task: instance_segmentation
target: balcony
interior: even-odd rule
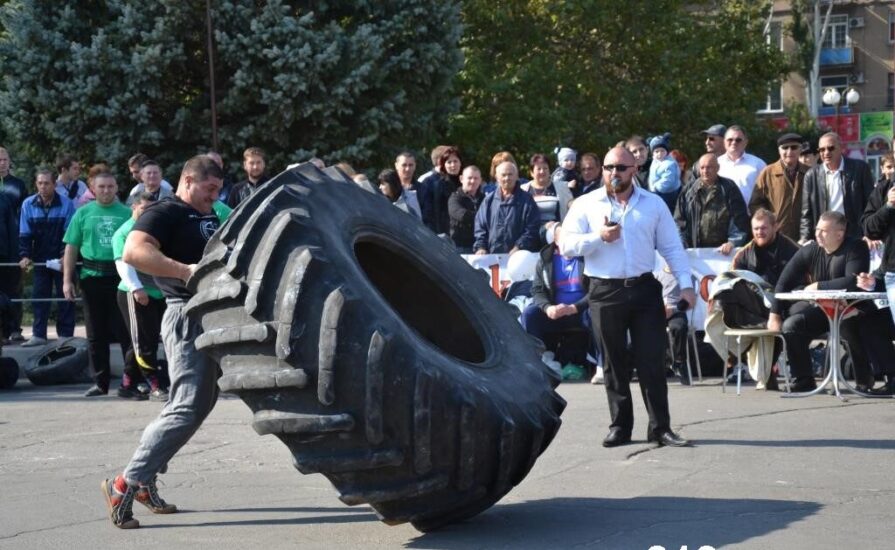
[[[818,116],[832,116],[836,114],[835,106],[822,105],[818,109]],[[839,115],[844,115],[852,113],[852,108],[847,105],[842,105],[839,110]]]
[[[854,53],[852,47],[845,47],[841,48],[825,48],[821,49],[820,58],[820,67],[828,66],[849,65],[854,62]]]

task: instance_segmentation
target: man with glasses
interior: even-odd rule
[[[563,224],[564,234],[560,245],[563,256],[584,256],[584,274],[589,277],[588,302],[596,339],[604,348],[604,379],[611,417],[610,431],[602,443],[606,448],[630,443],[634,420],[630,386],[631,368],[636,369],[649,416],[647,441],[670,446],[685,446],[690,444],[671,430],[664,362],[664,346],[655,344],[665,340],[665,311],[662,298],[662,286],[652,274],[656,261],[656,250],[661,254],[682,287],[681,298],[692,307],[695,302],[688,262],[669,210],[661,198],[632,184],[636,168],[634,156],[622,147],[615,147],[605,156],[603,168],[604,186],[575,200]]]
[[[830,132],[820,138],[818,147],[821,163],[808,171],[805,176],[801,202],[800,241],[803,244],[813,239],[818,220],[823,212],[832,211],[844,214],[847,221],[847,236],[858,238],[863,237],[861,218],[874,187],[874,182],[869,166],[863,161],[842,156],[841,138],[835,133]],[[868,245],[875,246],[877,242],[868,240]]]
[[[741,191],[744,201],[749,204],[755,183],[760,172],[766,167],[766,163],[761,159],[745,151],[748,144],[748,139],[744,129],[738,125],[728,127],[724,137],[725,154],[717,158],[720,166],[719,175],[733,181]]]
[[[726,127],[721,124],[715,124],[700,133],[704,138],[705,152],[713,154],[716,158],[721,156],[725,153],[724,140],[724,135],[726,131]],[[700,177],[698,162],[693,164],[690,172],[690,176],[687,180],[688,183],[692,182]]]
[[[803,180],[809,168],[799,161],[803,139],[800,135],[793,133],[786,133],[777,140],[780,160],[766,167],[759,175],[749,203],[749,210],[754,213],[763,207],[776,215],[778,226],[777,230],[794,241],[799,240],[799,224],[801,216],[801,203]]]

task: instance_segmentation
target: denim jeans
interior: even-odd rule
[[[63,298],[62,283],[62,273],[40,266],[35,266],[33,274],[33,298]],[[75,319],[75,308],[74,303],[67,301],[56,302],[57,307],[56,330],[59,337],[70,337],[74,335]],[[51,307],[51,302],[33,302],[34,320],[31,328],[34,337],[47,338],[47,329]]]
[[[194,347],[194,340],[202,333],[198,323],[189,319],[184,313],[185,302],[181,300],[169,300],[162,321],[162,333],[171,382],[168,401],[157,418],[146,427],[136,451],[124,472],[125,480],[130,484],[144,484],[153,480],[157,474],[165,471],[169,460],[187,443],[213,408],[217,399],[217,367],[211,359]]]

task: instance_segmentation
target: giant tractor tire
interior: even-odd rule
[[[253,426],[258,434],[275,434],[290,448],[298,471],[325,474],[347,505],[370,504],[386,524],[410,522],[422,532],[474,515],[491,506],[523,479],[557,432],[565,402],[554,390],[560,380],[542,363],[536,341],[525,334],[508,307],[495,296],[481,276],[440,239],[413,218],[334,172],[326,173],[307,164],[279,175],[245,201],[211,239],[189,285],[196,293],[187,306],[188,314],[201,322],[204,331],[195,344],[221,365],[220,390],[238,394],[254,412]]]

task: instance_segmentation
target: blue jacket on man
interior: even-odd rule
[[[49,205],[45,205],[38,194],[27,197],[22,205],[19,227],[19,258],[29,258],[34,262],[43,262],[49,259],[62,259],[64,248],[63,237],[75,211],[74,202],[54,191],[54,195]]]
[[[508,199],[501,200],[499,188],[486,196],[476,215],[474,232],[475,236],[473,251],[484,250],[491,254],[507,253],[514,248],[537,252],[541,246],[539,234],[540,214],[534,199],[517,184]]]

